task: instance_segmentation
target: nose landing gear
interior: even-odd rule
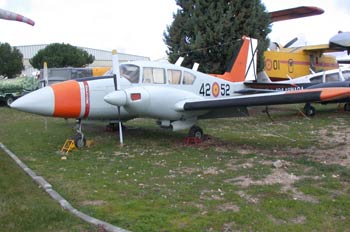
[[[86,144],[86,140],[84,135],[82,131],[82,124],[81,119],[77,119],[76,122],[76,128],[77,128],[76,130],[77,134],[75,135],[73,139],[76,147],[80,149],[84,147]]]

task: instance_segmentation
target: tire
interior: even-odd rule
[[[188,136],[190,137],[194,137],[199,139],[202,140],[203,138],[203,130],[199,127],[195,125],[196,126],[193,126],[190,128]]]
[[[8,96],[7,98],[6,96],[6,103],[9,108],[11,104],[14,100],[15,99],[11,96]]]
[[[77,148],[80,149],[84,147],[85,147],[86,143],[86,141],[85,137],[81,134],[78,134],[74,136],[74,143]]]
[[[344,106],[344,111],[350,111],[350,103],[345,103]]]
[[[313,117],[316,113],[316,109],[312,106],[310,105],[308,105],[304,107],[304,111],[305,115],[309,117]]]

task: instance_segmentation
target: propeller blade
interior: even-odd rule
[[[116,50],[113,50],[112,53],[112,68],[113,72],[115,79],[114,77],[115,90],[120,90],[120,81],[117,80],[120,80],[120,76],[119,63],[118,55]]]
[[[295,38],[288,42],[284,47],[284,48],[288,48],[289,47],[297,41],[298,39],[296,36]]]
[[[118,55],[116,50],[113,50],[112,53],[112,65],[114,78],[114,82],[115,90],[117,91],[121,89],[120,86],[120,81],[117,80],[120,79],[119,62]],[[119,131],[120,145],[123,146],[123,135],[121,117],[120,110],[120,106],[118,106],[118,115],[119,127]]]

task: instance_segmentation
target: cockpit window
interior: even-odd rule
[[[322,76],[324,75],[320,75],[310,78],[310,82],[313,83],[321,83],[322,81]]]
[[[163,84],[165,84],[166,83],[165,78],[165,70],[161,68],[154,68],[147,67],[143,68],[143,83]]]
[[[193,84],[194,80],[195,82],[196,77],[192,74],[188,72],[185,71],[184,73],[183,82],[184,85],[189,85]]]
[[[131,83],[138,83],[139,81],[139,77],[140,69],[138,66],[130,64],[122,64],[118,67],[120,67],[120,73],[121,77],[128,79]],[[105,76],[112,76],[113,74],[113,70],[112,68],[103,75]]]
[[[171,84],[179,85],[181,80],[181,72],[182,71],[178,70],[169,69],[168,71],[167,69],[168,79],[168,83]]]
[[[130,64],[123,64],[121,65],[120,66],[120,75],[123,77],[127,79],[132,83],[138,83],[139,81],[139,72],[140,74],[139,68],[138,66]]]
[[[342,73],[345,80],[346,81],[350,81],[350,71],[343,71]]]
[[[326,77],[326,82],[333,82],[340,81],[339,73],[337,72],[338,73],[327,74]]]

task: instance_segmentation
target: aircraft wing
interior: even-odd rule
[[[303,51],[312,53],[317,52],[322,53],[331,52],[335,52],[345,50],[343,49],[342,49],[334,47],[330,47],[329,44],[323,44],[319,45],[312,45],[306,46],[302,48]]]
[[[314,45],[308,46],[303,47],[303,51],[308,52],[318,52],[322,53],[329,52],[334,52],[348,50],[346,51],[350,52],[350,32],[340,32],[334,36],[329,40],[329,44]]]
[[[350,96],[350,88],[321,88],[319,89],[313,89],[290,91],[284,91],[269,93],[256,94],[230,97],[231,98],[208,100],[197,100],[185,101],[180,104],[177,104],[176,108],[180,111],[211,110],[223,108],[237,107],[260,106],[269,105],[288,104],[301,103],[320,102],[333,100],[347,98]]]
[[[308,6],[302,6],[300,7],[299,7],[287,9],[271,12],[270,13],[271,22],[275,22],[279,21],[292,19],[317,15],[324,13],[324,10],[320,8],[316,7]]]

